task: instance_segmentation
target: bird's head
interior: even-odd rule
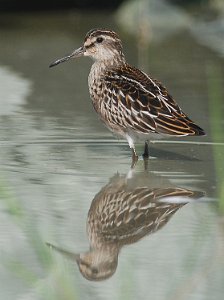
[[[115,272],[117,268],[118,263],[118,259],[119,247],[105,247],[98,249],[92,249],[88,252],[82,253],[74,253],[61,248],[47,242],[47,244],[50,248],[60,253],[66,257],[76,262],[82,275],[87,279],[93,281],[101,281],[106,279],[112,276]]]
[[[104,252],[106,251],[95,250],[97,251],[93,251],[81,254],[80,255],[79,259],[77,261],[78,266],[81,273],[86,279],[93,281],[99,281],[104,280],[112,276],[115,272],[117,267],[118,261],[118,255],[114,253]]]
[[[118,64],[124,62],[124,56],[121,41],[117,34],[113,31],[108,30],[104,29],[93,29],[87,33],[82,46],[75,50],[69,55],[57,60],[50,65],[50,67],[55,66],[72,58],[77,58],[82,56],[86,56],[91,57],[95,61],[101,61],[108,62],[111,64]]]

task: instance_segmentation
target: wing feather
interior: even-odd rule
[[[163,87],[161,83],[151,78],[143,72],[126,64],[123,68],[107,71],[104,81],[106,90],[109,91],[112,96],[113,101],[103,101],[105,107],[107,119],[115,124],[116,124],[129,130],[133,130],[138,133],[142,133],[146,134],[151,132],[158,133],[162,133],[172,135],[203,135],[204,131],[186,116],[172,97],[168,93],[165,87]],[[112,117],[111,115],[115,114],[117,115]]]

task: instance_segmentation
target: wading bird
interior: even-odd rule
[[[138,159],[135,149],[134,142],[139,139],[145,140],[145,150],[143,155],[144,159],[149,157],[148,142],[153,135],[176,136],[196,136],[205,135],[204,130],[197,125],[184,113],[164,86],[158,81],[136,68],[127,63],[124,55],[121,41],[117,34],[113,31],[104,29],[93,29],[88,32],[81,47],[77,49],[67,56],[57,60],[50,65],[50,67],[55,66],[72,58],[77,58],[83,56],[91,57],[94,61],[88,78],[89,90],[94,108],[105,125],[114,133],[127,139],[129,145],[132,151],[132,166],[134,166]]]

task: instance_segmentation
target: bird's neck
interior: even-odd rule
[[[108,60],[98,60],[93,63],[89,76],[89,83],[91,87],[91,84],[105,74],[105,72],[111,69],[122,67],[125,63],[125,59],[123,58],[121,58],[117,59],[115,58],[111,60],[107,59]]]
[[[123,54],[122,55],[118,55],[110,56],[108,58],[97,60],[94,62],[93,67],[99,68],[99,69],[103,70],[111,68],[116,68],[121,66],[125,64],[125,58]]]

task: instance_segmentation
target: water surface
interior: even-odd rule
[[[91,62],[85,59],[61,65],[53,69],[48,69],[49,63],[80,46],[85,32],[96,25],[116,28],[112,15],[65,13],[59,14],[15,15],[1,16],[0,78],[1,82],[0,99],[1,103],[0,120],[0,206],[1,210],[0,235],[1,254],[0,261],[1,299],[145,299],[147,294],[149,299],[223,299],[223,255],[224,251],[223,220],[220,209],[221,196],[219,186],[222,167],[223,147],[222,127],[224,122],[211,111],[213,104],[212,95],[223,94],[223,60],[207,49],[202,47],[187,33],[181,32],[149,48],[147,71],[164,82],[183,108],[207,133],[207,137],[189,138],[151,143],[148,170],[144,171],[144,162],[140,160],[131,176],[136,180],[136,185],[163,190],[168,187],[185,189],[199,193],[200,197],[172,197],[168,200],[181,204],[160,230],[145,235],[141,240],[122,247],[119,256],[117,270],[111,278],[100,282],[87,281],[80,273],[76,263],[45,245],[49,243],[75,253],[83,253],[89,250],[89,241],[86,232],[87,215],[94,197],[109,184],[112,177],[130,178],[131,155],[126,141],[118,140],[101,124],[92,108],[88,93],[87,78]],[[128,60],[138,66],[136,40],[121,33]],[[143,145],[139,144],[136,149],[140,154],[143,150]],[[219,83],[212,93],[212,82]]]

